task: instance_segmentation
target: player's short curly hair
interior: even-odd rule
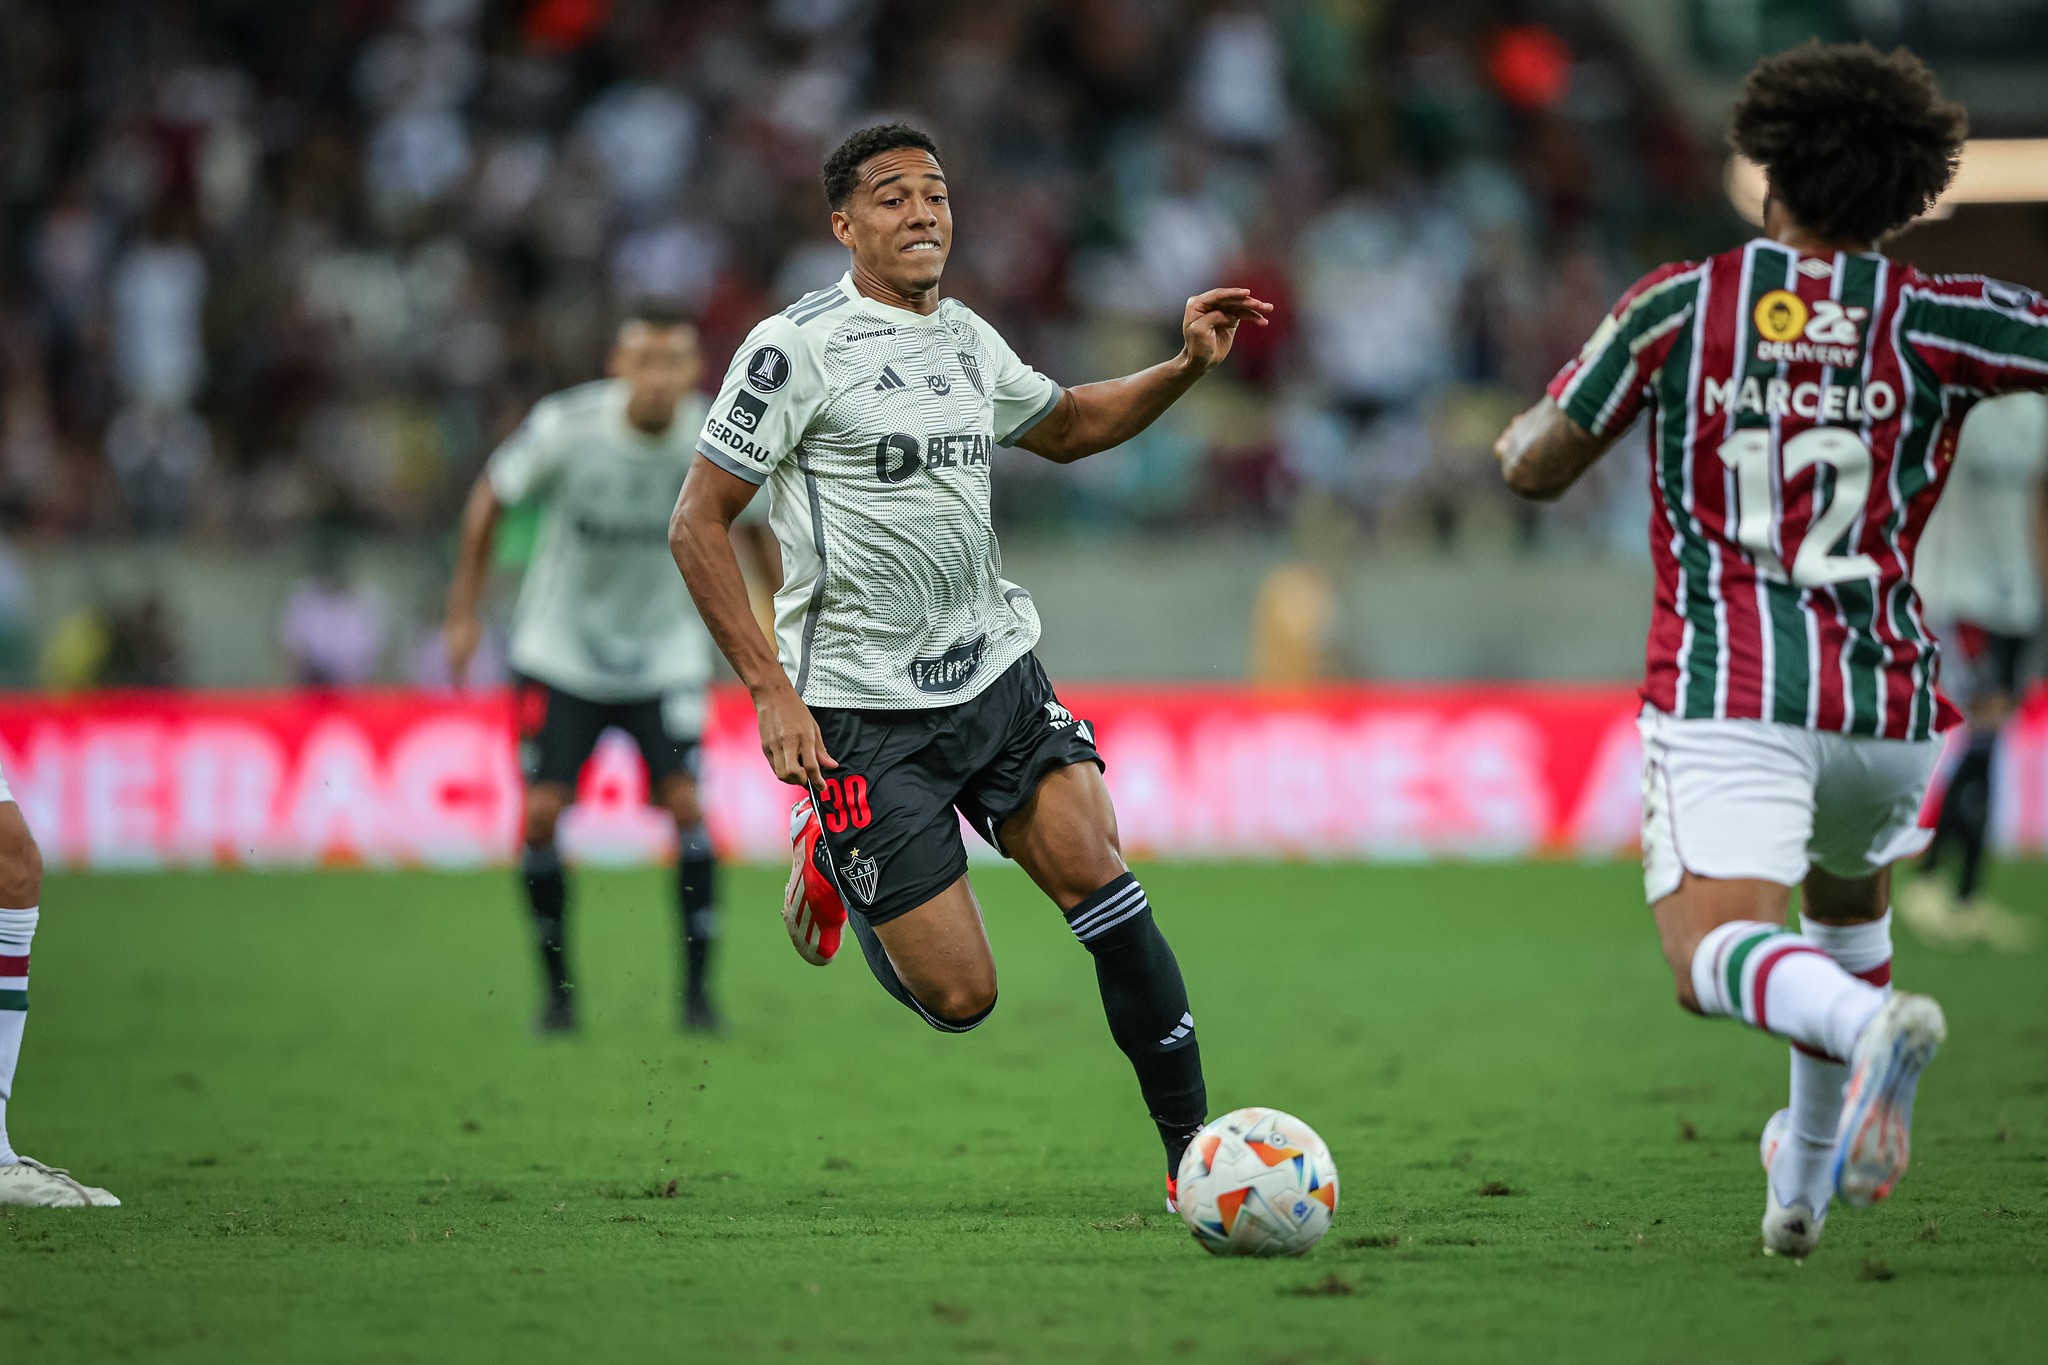
[[[1728,126],[1730,145],[1768,172],[1773,193],[1801,225],[1835,241],[1873,241],[1923,213],[1948,185],[1958,167],[1968,117],[1959,105],[1944,100],[1929,69],[1904,47],[1884,55],[1866,43],[1824,45],[1816,40],[1759,61],[1748,77]]]
[[[859,167],[869,159],[884,152],[907,148],[921,149],[929,153],[935,161],[940,161],[937,143],[928,133],[901,122],[861,128],[845,139],[825,160],[822,171],[823,188],[828,205],[834,210],[842,209],[858,183],[857,174]]]

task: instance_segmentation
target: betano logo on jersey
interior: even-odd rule
[[[901,433],[892,433],[879,439],[874,450],[876,477],[885,484],[901,484],[922,470],[987,467],[994,442],[991,434],[984,432],[928,435],[922,443],[915,437]]]
[[[1795,363],[1817,363],[1834,367],[1853,367],[1860,362],[1861,325],[1870,312],[1863,306],[1845,306],[1833,299],[1817,299],[1810,305],[1788,290],[1775,289],[1760,297],[1752,313],[1757,336],[1756,359]]]

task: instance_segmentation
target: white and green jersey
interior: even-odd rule
[[[598,701],[615,701],[703,689],[709,675],[709,641],[669,552],[667,532],[705,409],[702,398],[692,394],[678,403],[673,421],[659,435],[642,432],[627,418],[628,385],[605,379],[542,398],[516,432],[490,457],[486,473],[496,497],[507,506],[534,498],[542,505],[538,541],[516,607],[509,659],[516,670],[566,692]]]
[[[768,486],[771,524],[781,547],[786,581],[775,602],[779,659],[802,698],[812,705],[867,709],[924,709],[971,699],[1037,642],[1040,625],[1028,592],[1004,581],[990,514],[990,460],[995,446],[1014,444],[1058,403],[1061,387],[1020,360],[994,329],[960,302],[948,299],[927,316],[860,296],[847,276],[757,326],[736,354],[698,440],[698,453],[739,478]]]

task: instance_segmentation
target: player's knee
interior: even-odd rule
[[[528,789],[525,797],[524,814],[524,837],[529,845],[539,846],[552,843],[560,817],[567,804],[564,794],[548,786],[536,786]]]
[[[946,1025],[961,1031],[979,1024],[991,1013],[996,1003],[997,993],[993,979],[946,983],[933,992],[934,997],[923,1001],[929,1011]]]
[[[16,830],[8,831],[0,848],[0,908],[24,909],[39,906],[43,866],[42,856],[34,839],[24,826]]]

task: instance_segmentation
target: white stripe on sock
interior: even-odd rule
[[[1080,939],[1090,936],[1090,931],[1109,917],[1130,905],[1134,900],[1142,904],[1144,899],[1143,887],[1135,882],[1106,901],[1069,921],[1069,926]]]
[[[1092,940],[1144,912],[1149,907],[1141,896],[1137,902],[1113,919],[1098,922],[1084,932],[1076,935],[1084,943]]]

